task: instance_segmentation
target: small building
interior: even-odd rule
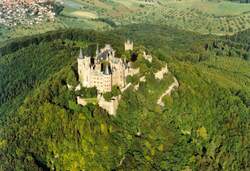
[[[133,48],[133,41],[127,40],[124,45],[125,51],[127,51],[131,50],[132,52]]]

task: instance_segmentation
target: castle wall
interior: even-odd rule
[[[77,97],[77,104],[79,104],[83,106],[86,106],[87,104],[86,100],[85,99],[78,96]]]
[[[79,80],[83,87],[91,87],[91,82],[90,84],[91,78],[90,79],[91,71],[89,65],[90,67],[90,57],[86,57],[82,59],[80,58],[78,58],[78,70]]]
[[[79,59],[77,59],[78,63],[78,69],[79,81],[82,83],[84,80],[84,70],[85,66],[84,59],[77,58]]]
[[[119,63],[113,63],[112,66],[113,70],[112,68],[113,71],[112,76],[112,85],[116,85],[120,87],[121,88],[125,86],[125,71],[124,73],[125,68],[122,62],[122,60],[120,60]]]
[[[99,94],[98,99],[98,103],[100,107],[104,109],[111,115],[116,115],[119,104],[119,100],[121,99],[121,95],[120,95],[116,97],[112,97],[114,98],[110,101],[106,101],[103,96],[100,96]]]
[[[92,73],[91,76],[91,87],[96,87],[98,91],[102,93],[109,92],[111,91],[112,87],[112,80],[111,75],[107,75],[100,73]]]
[[[152,56],[151,55],[147,55],[145,51],[144,50],[143,55],[144,59],[148,60],[151,64],[152,62]]]
[[[129,76],[133,76],[139,73],[140,72],[140,68],[132,69],[134,68],[129,68],[125,70],[125,77]]]
[[[162,80],[164,76],[164,75],[168,73],[168,66],[167,65],[164,67],[159,71],[154,74],[156,79]]]
[[[120,87],[121,88],[125,86],[124,78],[125,76],[124,77],[124,72],[122,71],[117,71],[113,73],[112,78],[112,85],[116,85]]]

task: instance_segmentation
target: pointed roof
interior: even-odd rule
[[[134,42],[132,41],[129,39],[128,40],[127,38],[126,43],[132,44]]]
[[[82,49],[80,49],[79,58],[82,59],[84,58],[83,55]]]
[[[96,57],[99,53],[99,44],[97,42],[96,53]]]
[[[105,65],[104,75],[105,74],[106,75],[110,75],[109,65]]]

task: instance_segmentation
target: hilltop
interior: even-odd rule
[[[249,170],[249,142],[250,82],[250,65],[248,56],[249,31],[242,32],[238,35],[226,37],[209,36],[158,25],[131,25],[104,32],[76,30],[62,30],[15,40],[1,47],[0,68],[0,88],[1,92],[0,101],[0,152],[0,170],[36,170],[40,169],[73,170],[182,170],[186,169],[199,170]],[[123,43],[128,37],[133,39],[139,49],[143,49],[152,55],[152,63],[142,57],[138,58],[134,65],[140,68],[140,73],[128,79],[132,86],[123,92],[116,116],[111,116],[104,110],[94,103],[84,106],[78,105],[76,100],[77,92],[69,91],[67,85],[69,81],[73,83],[77,80],[76,61],[80,48],[87,53],[94,53],[97,42],[101,46],[107,43],[111,44],[119,56],[127,55],[123,48]],[[174,91],[169,92],[177,79],[178,85]],[[91,96],[92,91],[85,91],[86,96]]]

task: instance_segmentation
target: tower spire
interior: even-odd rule
[[[79,58],[82,59],[84,58],[83,55],[82,49],[80,49]]]
[[[104,73],[105,75],[109,75],[110,73],[109,69],[109,65],[106,64],[105,67]]]
[[[97,42],[96,53],[96,58],[99,54],[99,44]]]

